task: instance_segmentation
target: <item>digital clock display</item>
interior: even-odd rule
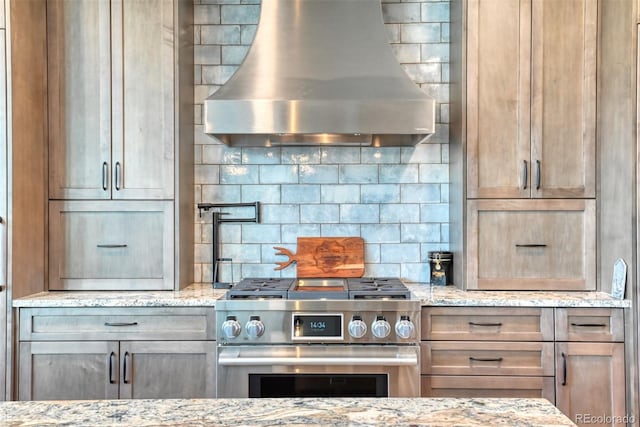
[[[343,323],[343,314],[306,314],[294,313],[292,319],[292,339],[342,339]]]

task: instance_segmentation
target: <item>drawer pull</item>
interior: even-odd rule
[[[109,383],[114,385],[115,381],[113,378],[113,369],[115,354],[114,352],[111,352],[109,358]]]
[[[126,244],[98,244],[97,247],[100,248],[125,248],[129,246]]]
[[[467,323],[471,326],[490,327],[498,327],[502,326],[502,323],[479,323],[470,321],[470,322]]]
[[[138,322],[105,322],[104,325],[107,326],[121,327],[122,326],[134,326],[138,325]]]
[[[544,248],[548,246],[545,244],[516,244],[515,247],[518,248]]]
[[[469,359],[470,361],[483,362],[499,362],[503,361],[503,358],[502,357],[492,358],[481,358],[470,356]]]
[[[536,190],[539,190],[541,186],[541,164],[540,160],[536,160]]]
[[[572,321],[571,326],[578,327],[606,327],[607,325],[603,323],[573,323]]]
[[[523,160],[524,164],[522,180],[522,186],[523,190],[526,190],[527,188],[528,174],[528,165],[526,160]]]
[[[121,179],[122,181],[121,174],[121,166],[120,162],[116,162],[115,167],[115,187],[118,192],[121,188]]]
[[[563,359],[563,377],[561,385],[564,386],[567,384],[567,357],[565,353],[563,352],[561,355]]]

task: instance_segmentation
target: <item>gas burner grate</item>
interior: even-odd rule
[[[272,278],[251,278],[243,280],[233,287],[227,294],[227,299],[286,299],[288,290],[293,283],[294,279]]]
[[[349,295],[350,299],[410,299],[411,294],[407,287],[397,278],[379,278],[365,277],[365,278],[348,279]]]

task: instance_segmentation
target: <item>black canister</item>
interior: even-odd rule
[[[453,282],[453,254],[450,252],[435,251],[428,253],[431,273],[430,276],[430,281],[431,285],[440,286],[451,285]]]

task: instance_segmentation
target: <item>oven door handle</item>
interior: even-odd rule
[[[261,357],[244,357],[237,355],[229,355],[219,354],[218,364],[224,366],[260,366],[264,365],[313,366],[319,366],[323,365],[328,366],[348,365],[369,366],[373,365],[394,366],[416,366],[419,362],[417,354],[405,355],[401,357]]]

